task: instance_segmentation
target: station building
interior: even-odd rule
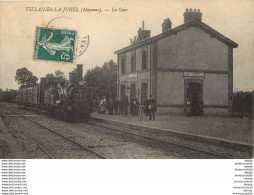
[[[143,105],[145,100],[151,95],[157,100],[158,112],[165,113],[172,113],[185,114],[187,97],[193,101],[201,101],[203,105],[202,108],[204,114],[232,114],[233,82],[233,48],[237,48],[238,44],[218,32],[206,24],[202,22],[202,14],[199,9],[187,9],[184,13],[184,23],[181,25],[172,29],[172,24],[169,18],[165,19],[162,25],[162,33],[153,37],[150,36],[150,31],[143,28],[138,30],[138,35],[137,40],[130,45],[116,51],[118,61],[117,84],[117,98],[119,99],[128,96],[129,101],[133,98],[137,98]]]

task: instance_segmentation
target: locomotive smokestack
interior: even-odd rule
[[[77,78],[77,74],[76,71],[73,71],[69,73],[69,80],[70,84],[74,84],[75,86]]]
[[[76,82],[78,85],[79,81],[82,81],[83,73],[83,64],[77,64],[76,74],[77,72],[76,76],[76,80],[77,78]]]

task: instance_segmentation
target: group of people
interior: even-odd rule
[[[138,113],[144,113],[147,117],[149,114],[149,120],[155,120],[155,113],[157,109],[157,105],[155,99],[153,99],[151,95],[150,98],[145,100],[143,105],[140,104],[137,98],[131,98],[129,103],[129,101],[128,96],[122,97],[118,101],[116,98],[112,98],[112,97],[107,98],[104,96],[99,102],[98,112],[103,114],[107,113],[106,112],[107,109],[110,115],[128,115],[130,111],[131,116],[132,115],[137,117]]]

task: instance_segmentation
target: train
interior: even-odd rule
[[[16,103],[26,106],[35,108],[38,110],[42,111],[48,115],[63,121],[72,122],[87,122],[91,117],[92,108],[93,104],[92,97],[93,99],[93,91],[91,88],[85,87],[82,80],[83,74],[83,65],[78,63],[75,70],[69,73],[69,80],[67,84],[62,85],[59,83],[59,79],[53,78],[41,78],[40,83],[31,87],[26,88],[22,89],[16,91]]]

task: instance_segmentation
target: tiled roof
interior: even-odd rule
[[[226,37],[212,28],[206,24],[198,20],[192,20],[192,21],[185,23],[177,27],[165,32],[155,36],[141,41],[141,42],[134,45],[130,45],[114,52],[117,54],[124,52],[129,51],[136,48],[140,47],[144,45],[152,42],[157,41],[171,35],[175,35],[178,32],[186,29],[192,26],[194,26],[200,29],[209,34],[214,38],[215,38],[229,46],[233,48],[237,48],[238,46],[238,44]]]

